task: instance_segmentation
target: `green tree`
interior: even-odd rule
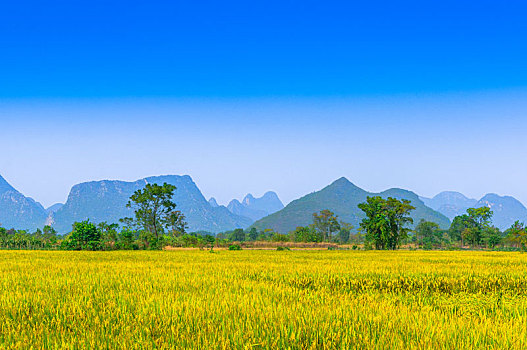
[[[438,224],[434,222],[427,221],[422,219],[418,224],[414,230],[417,240],[419,246],[423,246],[428,249],[430,249],[441,244],[442,232]]]
[[[8,234],[6,229],[2,227],[0,227],[0,246],[4,248],[7,248],[8,246]]]
[[[188,225],[186,221],[186,219],[184,215],[181,211],[172,211],[169,215],[167,224],[172,236],[177,237],[186,233],[187,228],[188,230]]]
[[[321,242],[323,238],[323,234],[317,231],[312,225],[309,226],[305,226],[307,227],[301,226],[297,227],[293,232],[291,232],[292,239],[296,242]]]
[[[490,209],[489,207],[480,207],[478,208],[469,208],[467,209],[467,213],[472,220],[478,225],[481,227],[490,226],[493,213]]]
[[[487,207],[481,207],[479,208],[471,208],[467,209],[467,213],[469,217],[472,222],[472,227],[469,227],[468,235],[468,239],[472,246],[481,245],[484,232],[490,228],[490,222],[493,212]]]
[[[353,229],[353,225],[350,224],[342,221],[340,223],[340,228],[337,233],[336,236],[336,240],[341,244],[345,244],[350,242],[351,236],[351,232]]]
[[[494,248],[499,245],[502,244],[503,240],[503,235],[499,229],[495,227],[488,227],[484,229],[482,236],[482,241],[486,244],[487,248]]]
[[[101,240],[105,250],[112,249],[116,249],[117,247],[116,245],[119,239],[119,235],[117,231],[119,226],[118,224],[109,224],[106,222],[102,222],[96,225],[98,229],[101,234]]]
[[[216,241],[216,239],[213,235],[209,234],[207,234],[203,236],[203,239],[206,245],[209,246],[211,251],[213,250],[214,245]]]
[[[465,215],[456,216],[453,220],[449,229],[449,235],[451,239],[456,242],[460,242],[462,247],[464,244],[464,239],[467,234],[466,229],[473,226],[473,223],[468,215],[464,214]]]
[[[57,231],[51,226],[47,225],[43,227],[43,235],[45,236],[52,237],[57,235]]]
[[[120,221],[127,225],[131,225],[139,227],[143,230],[142,236],[147,246],[152,245],[152,248],[161,248],[160,238],[165,231],[174,225],[180,230],[184,222],[183,213],[175,212],[176,204],[172,200],[176,187],[165,182],[162,186],[155,184],[148,184],[142,189],[135,191],[126,206],[134,210],[134,218],[125,218]]]
[[[72,231],[65,241],[63,241],[63,248],[70,250],[99,250],[102,248],[101,239],[101,234],[96,225],[87,220],[80,222],[75,222]]]
[[[378,195],[373,197],[367,197],[367,201],[357,206],[366,214],[366,218],[363,219],[360,225],[361,229],[366,232],[366,240],[370,243],[374,245],[376,249],[396,249],[400,244],[402,240],[406,238],[409,230],[406,225],[414,222],[410,215],[410,211],[415,209],[409,200],[404,199],[401,201],[391,197],[384,199]]]
[[[327,209],[320,211],[320,213],[312,213],[313,219],[313,226],[318,232],[322,233],[323,241],[327,240],[331,240],[334,232],[340,231],[340,224],[337,217],[334,213]]]
[[[259,234],[258,230],[254,227],[252,227],[249,232],[247,236],[250,241],[254,241],[258,239]]]
[[[483,241],[485,233],[491,231],[491,220],[493,213],[488,207],[482,207],[478,208],[471,208],[467,209],[467,214],[461,215],[454,218],[449,231],[451,238],[455,240],[460,241],[462,246],[468,242],[472,246],[480,245]],[[493,243],[495,239],[493,238]]]
[[[289,237],[287,235],[279,233],[274,233],[272,237],[271,236],[271,241],[276,242],[287,242],[289,241]]]
[[[516,221],[506,232],[508,240],[518,247],[523,251],[527,251],[527,226],[523,223]]]
[[[242,242],[245,241],[246,237],[245,233],[243,229],[235,229],[229,236],[229,240],[234,241]]]

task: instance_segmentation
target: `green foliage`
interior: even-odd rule
[[[172,200],[176,187],[165,182],[162,186],[155,184],[147,184],[145,187],[134,192],[126,206],[129,208],[133,208],[135,217],[122,219],[121,222],[130,227],[138,227],[142,229],[140,237],[145,246],[151,249],[160,249],[176,237],[180,236],[185,233],[187,226],[184,215],[179,211],[175,211],[176,205]],[[169,235],[164,235],[166,231]]]
[[[335,240],[337,243],[344,244],[349,243],[350,241],[354,236],[352,233],[353,227],[351,224],[341,221],[340,224],[340,228],[336,235]]]
[[[523,223],[516,221],[506,232],[507,240],[523,251],[527,251],[527,226]]]
[[[241,242],[242,242],[246,240],[246,235],[243,229],[236,229],[229,235],[228,239],[232,241]]]
[[[233,251],[237,251],[242,250],[241,246],[237,244],[232,244],[234,245],[230,245],[228,249],[228,250]]]
[[[183,234],[178,241],[178,246],[187,247],[197,247],[199,243],[199,238],[197,235],[189,234]]]
[[[316,230],[312,225],[306,227],[302,226],[298,227],[292,232],[291,231],[292,240],[296,242],[321,242],[323,238],[321,233]]]
[[[169,231],[171,235],[176,237],[181,235],[185,233],[188,228],[188,224],[185,220],[185,218],[184,214],[180,211],[173,211],[168,214],[168,218],[166,224],[167,224],[167,228]]]
[[[426,249],[430,249],[438,247],[443,243],[443,233],[438,224],[437,223],[421,220],[414,230],[418,245],[423,247]]]
[[[0,226],[0,248],[9,249],[56,249],[58,244],[58,237],[56,231],[49,226],[45,226],[43,230],[37,229],[34,233],[30,233],[24,230],[17,230],[13,229],[7,230]]]
[[[370,193],[356,186],[346,179],[341,178],[330,185],[319,191],[309,194],[290,203],[283,209],[266,217],[259,220],[252,225],[259,230],[271,228],[278,232],[283,233],[291,232],[300,226],[307,226],[311,224],[313,220],[312,214],[328,208],[341,220],[349,223],[354,226],[353,232],[359,227],[361,221],[365,216],[364,212],[358,208],[358,204],[365,202],[367,197],[377,195],[383,198],[392,197],[400,200],[405,199],[410,200],[415,209],[411,211],[411,216],[414,220],[416,225],[423,218],[427,221],[437,222],[441,228],[446,229],[450,226],[450,220],[440,213],[426,206],[414,192],[398,189],[392,189],[376,194]],[[413,224],[409,224],[409,227],[414,228]]]
[[[121,218],[134,216],[133,210],[125,206],[135,191],[144,188],[145,184],[155,184],[162,185],[166,183],[176,186],[177,188],[172,199],[177,205],[176,210],[181,210],[185,215],[185,219],[189,227],[187,231],[205,230],[211,232],[215,232],[227,230],[233,227],[248,227],[253,223],[251,219],[235,215],[224,208],[213,208],[205,199],[199,189],[189,176],[170,176],[151,177],[132,182],[116,181],[98,181],[80,184],[75,186],[66,203],[54,216],[55,223],[54,227],[60,232],[65,233],[71,231],[71,224],[76,221],[82,221],[90,217],[90,221],[97,223],[102,221],[119,223]],[[0,208],[0,222],[7,223],[1,219],[2,212]],[[17,225],[17,227],[34,227],[23,225]],[[47,215],[41,220],[44,224]],[[138,226],[133,228],[139,230]]]
[[[357,206],[366,214],[366,218],[362,220],[360,226],[366,233],[366,237],[367,241],[373,244],[376,249],[396,249],[400,244],[401,240],[406,238],[409,230],[406,225],[414,221],[410,216],[410,211],[414,209],[409,200],[404,199],[401,201],[391,197],[387,199],[377,196],[373,197],[367,197],[366,202]]]
[[[289,251],[292,250],[288,247],[278,246],[276,250],[279,251]]]
[[[128,228],[125,228],[120,232],[119,237],[118,247],[119,249],[128,250],[133,250],[138,249],[138,245],[134,242],[136,238],[136,236],[135,232]]]
[[[481,227],[490,226],[492,215],[493,217],[493,212],[487,207],[480,207],[478,208],[469,208],[468,207],[467,212],[469,216],[475,223]]]
[[[313,220],[313,224],[306,226],[299,226],[293,231],[289,233],[290,239],[296,242],[310,242],[335,241],[339,243],[346,243],[349,241],[353,227],[349,224],[344,222],[338,222],[337,217],[330,210],[323,210],[319,213],[312,213]],[[332,234],[336,231],[336,235]]]
[[[247,236],[250,241],[256,241],[258,238],[259,234],[258,230],[254,227],[252,227],[248,233]]]
[[[450,238],[454,241],[463,243],[463,239],[465,236],[465,230],[473,226],[473,223],[468,215],[464,214],[465,215],[456,216],[453,220],[451,225],[449,231]]]
[[[462,215],[455,217],[450,227],[449,232],[451,239],[460,242],[462,246],[466,243],[468,243],[473,247],[479,246],[483,243],[492,246],[498,245],[501,241],[501,235],[496,233],[496,229],[491,227],[491,220],[493,213],[488,207],[482,207],[478,208],[471,208],[467,209],[467,214]]]
[[[338,218],[331,210],[325,209],[317,213],[312,213],[313,219],[313,226],[317,232],[319,232],[322,236],[322,241],[329,241],[333,238],[333,233],[341,229],[340,223],[338,222]]]
[[[67,250],[101,250],[102,248],[101,233],[95,224],[89,222],[89,220],[78,222],[74,223],[72,232],[62,243],[61,248]]]
[[[216,238],[213,236],[209,234],[205,234],[207,235],[203,236],[203,241],[204,241],[206,246],[209,246],[211,250],[212,250],[216,241]]]
[[[503,243],[504,238],[503,235],[499,229],[495,227],[487,227],[483,232],[482,239],[485,244],[488,248],[494,249],[497,246]]]
[[[104,250],[110,250],[118,248],[117,244],[118,244],[119,237],[118,230],[117,232],[119,226],[116,224],[109,224],[106,222],[102,222],[97,225],[97,227],[101,234],[101,241]]]
[[[287,235],[278,233],[274,233],[272,237],[271,236],[271,241],[276,242],[287,242],[289,241],[289,237]]]

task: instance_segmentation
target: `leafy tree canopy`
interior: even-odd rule
[[[411,201],[405,199],[401,200],[390,197],[384,199],[378,195],[373,197],[367,197],[366,202],[357,206],[366,214],[366,218],[363,219],[360,225],[361,229],[366,232],[366,240],[370,243],[374,245],[376,249],[396,249],[400,244],[402,240],[406,238],[409,230],[405,225],[413,223],[413,219],[410,216],[410,211],[416,208],[411,205]]]
[[[167,231],[176,237],[185,233],[187,226],[184,215],[179,211],[175,211],[176,205],[172,200],[176,187],[165,182],[163,185],[153,184],[148,184],[142,189],[135,191],[126,206],[134,210],[134,218],[125,218],[120,221],[128,227],[138,227],[142,229],[142,238],[148,244],[152,243],[156,246],[159,245],[162,235]]]

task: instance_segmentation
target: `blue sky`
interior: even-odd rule
[[[20,1],[0,4],[0,127],[3,141],[0,156],[0,173],[20,190],[47,205],[65,199],[70,187],[77,182],[105,178],[133,179],[156,174],[190,174],[207,196],[216,196],[222,203],[251,191],[257,196],[272,188],[286,201],[320,188],[342,175],[368,190],[382,190],[389,187],[405,187],[427,196],[443,190],[458,190],[476,198],[487,192],[514,195],[527,204],[525,136],[527,132],[527,8],[521,1],[349,2],[272,1],[262,2],[186,2]]]

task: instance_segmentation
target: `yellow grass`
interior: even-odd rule
[[[155,348],[272,349],[341,349],[432,348],[455,349],[527,349],[527,253],[439,252],[289,251],[222,251],[214,254],[196,251],[127,252],[62,252],[0,251],[0,348],[113,348],[134,349]]]

